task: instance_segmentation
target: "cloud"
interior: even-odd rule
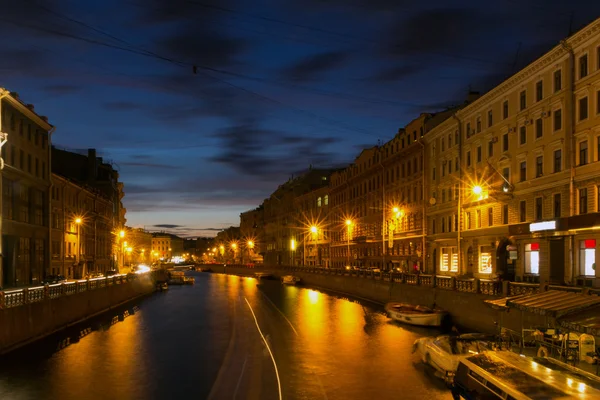
[[[222,67],[232,65],[236,63],[236,59],[243,51],[247,49],[249,42],[243,39],[234,38],[221,31],[212,31],[207,29],[201,24],[195,22],[180,26],[175,32],[157,40],[157,46],[159,53],[165,54],[178,60],[188,62],[188,63],[213,67]],[[192,72],[190,65],[190,73]]]
[[[81,91],[83,88],[77,85],[63,84],[58,84],[54,85],[48,85],[43,88],[44,91],[50,94],[55,95],[63,95],[72,94]]]
[[[403,79],[416,73],[424,70],[424,67],[419,67],[412,65],[401,65],[396,67],[388,68],[379,71],[370,78],[372,81],[379,82],[383,82],[398,81]]]
[[[450,8],[439,8],[420,11],[407,19],[403,19],[392,26],[391,30],[385,33],[383,40],[387,42],[386,50],[389,54],[398,55],[412,55],[439,51],[451,53],[462,46],[476,33],[481,35],[481,31],[489,29],[495,24],[483,14],[472,9]]]
[[[336,52],[329,52],[313,55],[305,58],[290,66],[286,67],[283,71],[284,76],[291,80],[305,81],[317,78],[322,74],[338,67],[348,58],[348,53],[338,51]]]
[[[181,167],[179,166],[170,165],[166,164],[148,163],[136,162],[121,162],[120,165],[123,166],[139,167],[146,168],[150,168],[171,169],[181,169]]]
[[[113,101],[109,102],[105,102],[102,107],[110,111],[125,111],[136,110],[142,108],[142,104],[126,101]]]
[[[177,228],[181,228],[185,227],[181,225],[167,224],[156,224],[151,226],[154,226],[152,227],[160,228],[173,229]]]
[[[326,151],[327,146],[336,143],[340,140],[333,137],[306,137],[291,135],[284,132],[262,128],[256,121],[248,121],[222,130],[215,136],[222,140],[222,152],[211,159],[215,162],[224,164],[230,167],[238,173],[260,177],[269,180],[275,174],[280,176],[283,171],[289,173],[305,168],[310,164],[321,166],[329,165],[337,160],[337,155],[333,152]],[[295,157],[290,157],[291,153]]]

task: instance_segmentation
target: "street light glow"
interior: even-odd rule
[[[318,232],[318,228],[317,227],[313,225],[313,226],[310,227],[310,231],[315,234]]]
[[[119,235],[122,239],[125,235],[125,232],[126,231],[122,230],[119,232]]]
[[[82,218],[78,217],[75,219],[75,223],[77,224],[81,224],[82,222]]]
[[[254,248],[254,242],[251,240],[247,242],[247,244],[250,249]]]
[[[393,212],[397,214],[401,211],[400,210],[398,207],[393,207]]]
[[[294,239],[291,239],[290,242],[290,246],[291,250],[294,250],[292,251],[296,250],[296,243]]]
[[[345,222],[347,226],[348,226],[352,225],[352,221],[349,219],[348,218]]]
[[[481,186],[479,185],[475,185],[472,189],[473,193],[476,195],[481,195],[483,190]]]
[[[237,244],[236,243],[232,243],[231,246],[234,250],[237,248]]]

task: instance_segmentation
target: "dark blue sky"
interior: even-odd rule
[[[31,103],[57,127],[53,140],[56,146],[73,150],[97,148],[101,156],[115,163],[125,184],[128,225],[159,229],[163,226],[183,235],[214,235],[216,230],[239,223],[239,213],[259,205],[280,183],[312,164],[319,167],[343,165],[351,162],[361,149],[390,139],[398,129],[422,112],[432,112],[463,101],[469,89],[486,91],[567,36],[570,24],[576,30],[600,15],[600,1],[515,0],[475,1],[342,0],[198,0],[108,0],[101,2],[70,0],[0,0],[0,86],[19,93],[24,102]]]

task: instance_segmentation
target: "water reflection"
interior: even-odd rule
[[[412,342],[418,337],[436,333],[390,323],[377,306],[338,298],[316,290],[283,285],[275,281],[258,282],[253,278],[243,278],[219,274],[197,273],[195,286],[171,287],[167,293],[158,293],[142,302],[140,311],[112,325],[112,314],[101,323],[96,321],[55,338],[46,344],[52,351],[43,351],[43,346],[27,349],[12,361],[0,360],[0,399],[33,399],[42,398],[68,400],[91,399],[174,399],[207,398],[221,370],[229,363],[228,373],[222,374],[223,386],[233,388],[240,398],[268,399],[273,398],[274,379],[271,361],[262,352],[254,322],[245,301],[246,297],[254,309],[261,328],[268,337],[281,374],[286,399],[358,399],[379,398],[432,399],[451,398],[442,383],[430,377],[411,355]],[[56,353],[56,344],[65,336],[74,338],[75,343]],[[78,329],[84,329],[93,325],[95,331],[77,341]],[[235,324],[238,334],[232,335]]]

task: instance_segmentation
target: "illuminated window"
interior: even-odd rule
[[[456,247],[445,247],[441,249],[440,271],[444,271],[457,272],[458,270],[458,253]]]
[[[492,255],[490,251],[488,251],[482,247],[480,250],[479,263],[479,272],[487,274],[492,273]]]
[[[324,198],[324,205],[328,205],[328,195],[325,195]]]
[[[317,206],[320,207],[321,207],[322,203],[322,198],[320,197],[318,197],[317,202]]]
[[[595,276],[596,250],[596,239],[589,239],[585,240],[580,240],[580,253],[579,257],[580,273],[581,275],[590,276]]]
[[[539,274],[539,243],[531,243],[525,245],[525,273],[530,274]]]

